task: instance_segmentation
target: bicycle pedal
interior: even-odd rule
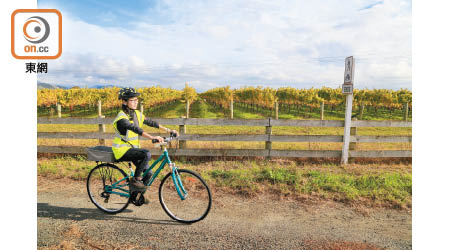
[[[138,192],[133,192],[132,194],[131,192],[130,199],[132,201],[134,201],[136,198],[138,194]]]
[[[148,204],[149,202],[149,201],[141,192],[139,197],[140,198],[136,199],[139,194],[139,193],[134,197],[132,197],[131,203],[135,205],[136,206],[142,206],[144,204]],[[135,194],[134,192],[133,194]]]

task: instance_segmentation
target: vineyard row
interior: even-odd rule
[[[255,87],[245,87],[233,90],[228,87],[215,88],[199,94],[194,89],[186,84],[185,90],[176,90],[169,88],[154,87],[142,88],[136,90],[141,93],[140,100],[146,107],[152,107],[161,106],[179,100],[187,101],[193,103],[196,99],[201,98],[215,105],[228,109],[231,101],[253,107],[260,107],[268,109],[273,109],[276,102],[281,108],[294,109],[299,110],[300,107],[319,108],[323,105],[327,106],[329,109],[334,110],[344,104],[345,97],[341,92],[341,88],[297,89],[288,87],[279,89]],[[117,96],[119,88],[115,87],[111,88],[99,89],[75,88],[66,90],[60,89],[44,89],[38,90],[37,97],[37,108],[50,107],[60,104],[65,109],[72,111],[77,108],[87,110],[93,109],[99,99],[103,104],[104,108],[108,109],[120,107],[121,103]],[[412,105],[412,95],[411,91],[404,89],[396,91],[385,89],[363,90],[354,89],[354,107],[365,106],[374,108],[376,113],[380,107],[381,108],[392,110],[399,109],[404,109],[406,103],[410,109]]]

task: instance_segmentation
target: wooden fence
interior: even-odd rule
[[[344,127],[344,121],[328,120],[286,120],[264,119],[212,119],[190,118],[176,118],[172,119],[153,119],[163,125],[179,125],[180,139],[179,149],[168,149],[172,155],[181,156],[239,156],[262,157],[302,157],[325,158],[339,158],[343,155],[341,150],[272,150],[272,142],[343,142],[344,138],[340,135],[272,135],[272,126],[318,127]],[[373,157],[379,158],[392,157],[412,157],[412,150],[388,150],[366,151],[354,150],[357,142],[412,142],[412,136],[359,136],[356,131],[358,127],[411,127],[413,123],[405,121],[351,121],[350,145],[348,153],[350,158]],[[106,139],[113,139],[114,133],[105,133],[104,124],[112,124],[114,118],[103,118],[100,113],[100,118],[38,118],[37,124],[99,124],[99,132],[38,132],[37,137],[42,138],[94,139],[99,139],[99,144],[104,144]],[[199,134],[189,134],[185,132],[188,125],[202,126],[206,125],[227,126],[266,126],[265,134],[253,135]],[[248,141],[265,142],[265,149],[192,149],[186,148],[186,141]],[[38,146],[37,153],[63,153],[86,154],[86,148],[74,146]],[[151,154],[161,154],[160,149],[151,149]]]

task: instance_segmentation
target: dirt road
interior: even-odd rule
[[[67,180],[53,180],[38,177],[38,201],[37,208],[38,240],[37,244],[39,249],[155,249],[166,248],[191,249],[412,249],[411,213],[403,211],[380,209],[370,209],[356,210],[335,202],[322,202],[315,204],[307,204],[296,201],[281,201],[268,197],[248,199],[241,197],[214,193],[212,210],[205,220],[192,225],[184,225],[171,220],[163,211],[157,198],[157,189],[150,190],[147,194],[151,201],[150,204],[139,207],[131,205],[123,212],[117,215],[107,215],[96,208],[90,201],[86,192],[84,183]]]

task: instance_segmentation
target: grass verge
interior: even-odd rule
[[[388,165],[378,164],[352,164],[345,166],[333,164],[307,164],[291,161],[280,161],[254,160],[248,161],[175,162],[182,168],[191,169],[200,173],[205,179],[213,190],[252,197],[264,194],[273,194],[278,196],[303,200],[307,199],[332,200],[349,204],[359,203],[371,207],[376,206],[405,209],[411,209],[412,183],[411,164],[392,164]],[[70,178],[76,180],[85,181],[90,170],[94,167],[95,163],[88,161],[82,156],[67,156],[54,158],[38,158],[38,175],[53,178]]]

